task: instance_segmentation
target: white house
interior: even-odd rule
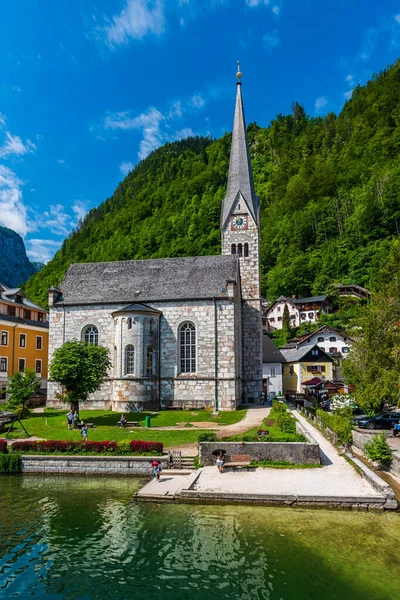
[[[282,328],[283,322],[283,316],[285,305],[288,307],[291,327],[297,327],[306,322],[313,323],[317,322],[321,314],[331,312],[331,304],[327,295],[321,295],[307,298],[301,298],[280,296],[275,302],[270,305],[264,315],[267,320],[269,332]]]
[[[340,358],[345,358],[351,348],[354,341],[346,332],[327,326],[322,326],[317,330],[309,334],[300,337],[296,340],[298,346],[305,343],[310,344],[316,344],[328,354],[332,354]]]
[[[272,393],[276,396],[280,395],[283,390],[283,383],[282,376],[283,368],[282,366],[285,361],[284,357],[271,339],[267,335],[263,335],[263,391],[268,394]]]

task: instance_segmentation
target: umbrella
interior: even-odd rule
[[[226,450],[222,449],[217,449],[212,452],[212,455],[216,455],[216,456],[220,454],[220,453],[225,454],[226,454]]]

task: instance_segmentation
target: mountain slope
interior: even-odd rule
[[[31,263],[27,257],[24,243],[22,237],[14,231],[8,228],[0,226],[0,282],[10,287],[16,287],[21,285],[44,265],[38,263]]]
[[[253,124],[248,127],[256,189],[261,198],[262,212],[262,230],[261,253],[263,293],[271,299],[280,294],[306,295],[324,292],[333,281],[350,282],[373,288],[379,285],[400,230],[400,62],[371,79],[365,87],[358,86],[338,117],[332,113],[323,118],[309,118],[300,105],[295,102],[292,115],[278,115],[266,129]],[[58,285],[70,262],[136,259],[213,254],[220,252],[219,218],[221,202],[225,194],[231,135],[226,135],[218,140],[192,138],[163,146],[138,165],[117,188],[113,196],[88,214],[79,229],[65,241],[62,248],[40,273],[35,274],[26,285],[27,295],[41,304],[45,301],[47,287]]]

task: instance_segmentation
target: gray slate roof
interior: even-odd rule
[[[14,302],[10,296],[14,296],[18,291],[23,295],[22,304],[18,303],[18,306],[25,306],[31,308],[38,309],[44,311],[45,309],[34,303],[24,296],[23,292],[22,292],[21,288],[10,288],[4,284],[0,283],[0,286],[5,290],[0,292],[0,299],[10,302]]]
[[[245,118],[241,90],[241,83],[238,82],[232,139],[227,189],[227,193],[222,205],[221,220],[221,226],[224,227],[235,203],[237,197],[240,192],[243,197],[256,224],[259,225],[260,221],[260,201],[255,192],[249,150]]]
[[[151,260],[124,261],[71,264],[60,286],[65,305],[108,303],[127,303],[210,298],[227,296],[221,290],[229,279],[239,282],[239,265],[237,256],[228,256],[208,256]]]
[[[282,363],[286,362],[286,360],[281,352],[274,343],[269,337],[268,335],[263,335],[262,339],[263,347],[263,363]]]
[[[7,321],[15,323],[29,325],[41,328],[48,329],[49,329],[49,321],[41,322],[35,320],[27,319],[20,317],[13,316],[5,314],[0,314],[0,320]]]
[[[156,309],[140,303],[135,303],[124,307],[114,312],[113,314],[120,313],[133,313],[137,312],[144,313],[148,312],[149,313],[157,313],[162,314],[161,311],[160,311]]]
[[[297,348],[293,348],[281,349],[281,352],[284,357],[286,362],[296,362],[301,361],[304,356],[310,352],[313,348],[317,348],[320,354],[321,354],[328,358],[329,362],[333,362],[333,359],[316,344],[309,343],[307,344],[303,344]],[[314,358],[316,361],[320,360],[319,356]]]
[[[327,297],[327,295],[321,295],[317,296],[305,298],[293,299],[292,300],[295,304],[299,304],[313,302],[320,302],[324,301]]]

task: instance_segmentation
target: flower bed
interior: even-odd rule
[[[152,442],[133,440],[124,440],[119,442],[113,441],[80,441],[45,440],[41,441],[26,441],[14,442],[11,446],[11,452],[21,454],[70,454],[74,455],[87,454],[124,455],[161,455],[163,452],[163,445],[158,442]]]

